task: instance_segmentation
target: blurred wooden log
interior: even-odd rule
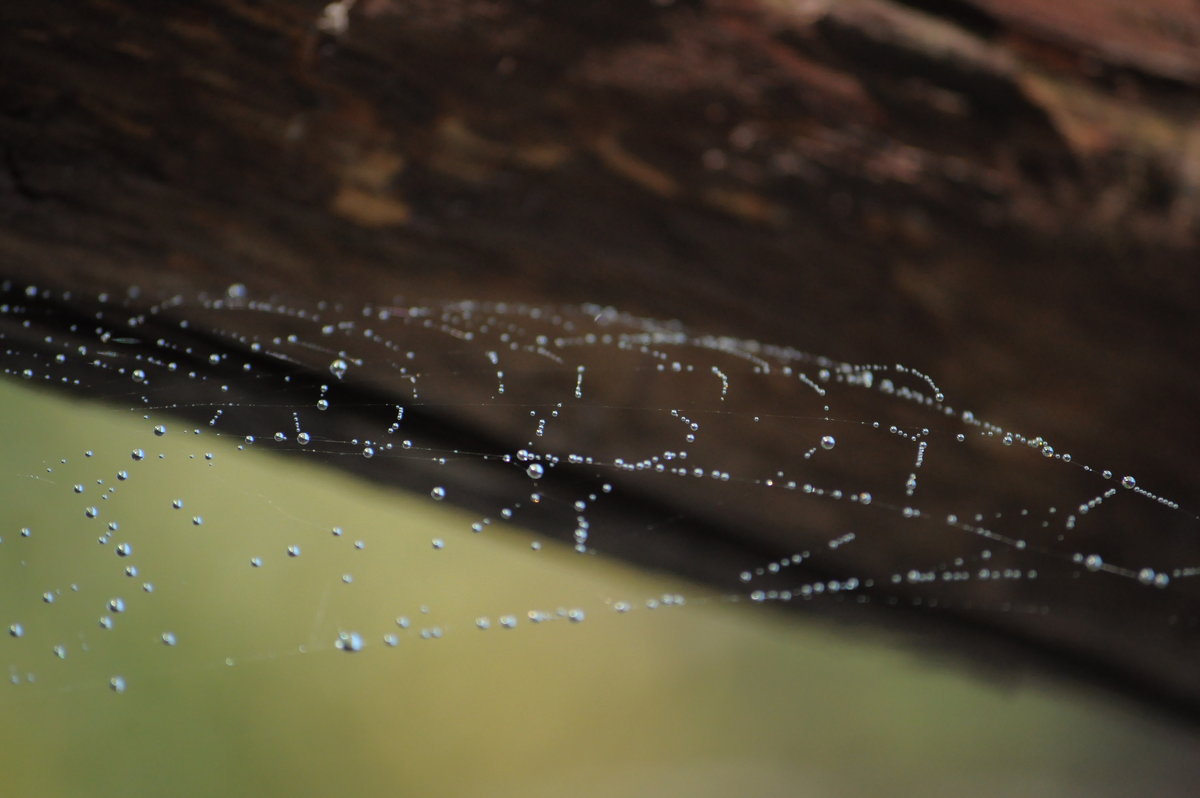
[[[1200,11],[1166,0],[1129,4],[854,0],[526,3],[510,0],[309,2],[208,0],[167,9],[138,0],[98,0],[81,4],[12,2],[0,10],[0,264],[10,276],[86,289],[202,290],[242,281],[254,292],[368,301],[464,295],[546,302],[600,302],[659,317],[679,317],[695,328],[791,344],[851,361],[907,362],[933,375],[981,413],[1051,434],[1074,451],[1104,458],[1169,496],[1195,497],[1200,298]]]

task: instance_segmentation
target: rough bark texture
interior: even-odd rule
[[[12,276],[81,288],[211,289],[242,281],[254,292],[368,301],[442,296],[604,303],[712,331],[785,343],[850,361],[904,362],[924,370],[982,415],[1053,435],[1073,451],[1127,470],[1161,493],[1187,501],[1197,498],[1200,372],[1200,5],[1180,0],[1035,3],[998,0],[716,0],[712,2],[456,0],[363,0],[330,6],[298,0],[210,0],[167,7],[138,0],[18,3],[0,9],[0,269]],[[1196,648],[1170,644],[1172,690],[1185,712],[1197,713],[1200,695],[1185,682]],[[1143,662],[1124,678],[1154,681]]]

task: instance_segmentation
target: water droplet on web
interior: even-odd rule
[[[1136,485],[1136,479],[1132,476],[1127,475],[1121,478],[1121,484],[1123,488],[1129,489],[1133,489]]]
[[[154,434],[159,437],[166,435],[167,429],[164,425],[156,425],[153,429]]]
[[[821,447],[826,450],[832,450],[836,444],[836,439],[831,435],[826,435],[821,438],[820,443]]]
[[[115,548],[115,553],[120,557],[127,557],[132,555],[133,549],[132,545],[128,543],[120,543]]]
[[[437,501],[443,500],[446,496],[445,488],[441,486],[438,486],[433,488],[430,492],[432,498]]]
[[[362,651],[365,645],[362,636],[356,632],[341,632],[334,645],[337,649],[351,653]]]
[[[126,681],[124,677],[120,676],[114,676],[110,678],[109,683],[110,688],[115,692],[119,694],[126,692]]]
[[[342,380],[345,376],[349,368],[349,365],[345,359],[337,358],[330,363],[329,368],[330,373],[338,380]]]
[[[132,459],[136,461],[140,461],[145,458],[145,454],[144,449],[139,448],[132,450],[131,455]]]
[[[527,467],[526,472],[527,476],[532,479],[540,479],[544,474],[544,467],[539,463],[532,463]]]

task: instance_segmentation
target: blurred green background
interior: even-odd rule
[[[4,796],[255,795],[525,796],[1190,795],[1200,768],[1197,735],[1053,680],[999,684],[863,631],[825,627],[765,608],[737,603],[665,574],[643,572],[598,556],[583,556],[515,527],[470,533],[473,517],[432,499],[379,489],[297,458],[269,456],[176,420],[91,405],[5,381],[0,387],[4,437],[0,483],[0,623],[24,629],[0,638],[8,682],[0,686],[0,770]],[[533,622],[528,613],[582,610],[586,620]],[[340,634],[360,633],[364,650],[349,653],[334,646]],[[645,606],[664,595],[683,594],[684,606]],[[519,619],[513,630],[499,626],[507,613]],[[114,676],[125,679],[124,693],[109,688]]]

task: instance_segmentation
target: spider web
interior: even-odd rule
[[[473,635],[504,635],[544,624],[563,629],[695,604],[765,604],[837,621],[908,630],[924,646],[1016,660],[1013,651],[1194,712],[1197,608],[1197,515],[1114,464],[1083,462],[1045,430],[1033,435],[977,416],[931,376],[903,364],[847,363],[782,346],[711,335],[601,307],[548,308],[497,301],[304,306],[249,297],[239,284],[217,297],[82,296],[5,282],[0,307],[4,372],[16,384],[87,396],[115,408],[130,425],[118,442],[50,451],[30,445],[34,461],[10,480],[0,557],[9,588],[3,609],[9,679],[16,691],[109,689],[124,696],[164,672],[210,669],[329,651],[351,654]],[[611,556],[654,569],[656,590],[624,593],[598,582],[535,589],[545,563],[569,557],[602,575]],[[296,497],[285,485],[244,482],[240,461],[337,468],[358,478],[321,497]],[[355,506],[363,482],[405,491],[428,509],[456,508],[449,527],[412,518],[358,518]],[[205,582],[222,626],[188,608],[195,579]],[[469,573],[464,557],[496,558],[499,546],[519,565]],[[508,593],[513,581],[535,582],[532,601]],[[463,597],[466,572],[492,590]],[[109,667],[104,685],[93,678],[97,660]],[[9,416],[10,439],[19,439],[19,420]]]

